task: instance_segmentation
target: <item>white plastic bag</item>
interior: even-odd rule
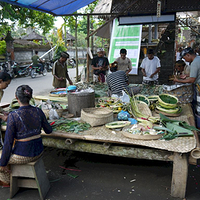
[[[57,113],[56,109],[50,109],[49,114],[49,118],[50,120],[59,119],[58,113]]]
[[[126,94],[123,90],[122,92],[122,96],[119,97],[122,102],[125,103],[130,103],[130,99],[128,95],[129,94]]]

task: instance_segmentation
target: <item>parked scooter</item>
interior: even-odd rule
[[[25,66],[20,66],[18,72],[17,71],[17,76],[26,76],[24,77],[30,76],[30,74],[31,70],[30,65],[23,65]]]
[[[14,69],[15,65],[17,65],[14,61],[14,64],[10,66],[8,65],[10,65],[8,61],[4,62],[6,63],[1,63],[0,66],[0,70],[8,73],[8,75],[9,73],[12,78],[16,77],[15,76]]]

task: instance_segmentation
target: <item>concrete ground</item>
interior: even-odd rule
[[[46,200],[96,200],[120,200],[122,199],[127,200],[131,199],[132,200],[182,200],[179,198],[174,198],[170,196],[171,179],[172,171],[172,162],[166,162],[152,161],[124,158],[114,157],[92,154],[68,151],[69,150],[61,150],[47,147],[43,157],[47,174],[50,181],[51,187],[46,197]],[[187,187],[186,198],[188,200],[200,200],[200,164],[196,166],[189,165],[189,171]],[[35,189],[20,189],[13,199],[18,200],[39,200],[39,192]],[[0,186],[0,200],[9,200],[9,188]]]
[[[130,200],[182,200],[179,198],[174,198],[170,196],[172,172],[172,162],[151,161],[116,157],[76,152],[51,148],[45,148],[45,150],[43,158],[47,174],[50,181],[51,187],[46,197],[46,200],[113,200]],[[37,94],[49,92],[52,87],[52,76],[50,73],[45,77],[39,76],[32,80],[30,77],[14,79],[9,87],[6,90],[2,101],[9,102],[14,97],[14,93],[17,86],[23,84],[29,84]],[[192,165],[189,166],[186,196],[187,200],[200,200],[200,160],[196,166]],[[39,200],[39,192],[35,189],[20,189],[18,193],[14,196],[13,200]],[[0,200],[9,200],[9,188],[0,186]],[[67,170],[60,167],[78,170],[78,171]]]

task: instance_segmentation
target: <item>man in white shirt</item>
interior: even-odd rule
[[[147,53],[147,57],[143,59],[143,60],[140,67],[143,69],[141,69],[143,76],[143,83],[146,84],[158,84],[158,76],[161,67],[159,58],[156,56],[154,56],[154,54],[153,49],[148,49]]]
[[[120,57],[119,57],[114,61],[117,62],[118,66],[118,70],[125,71],[127,75],[128,75],[128,74],[132,69],[132,63],[130,59],[126,57],[127,53],[127,50],[125,49],[121,49],[120,52]]]

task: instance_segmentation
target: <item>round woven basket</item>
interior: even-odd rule
[[[113,111],[107,108],[83,108],[81,111],[81,119],[86,122],[90,124],[92,126],[96,126],[103,125],[105,124],[113,121]]]
[[[152,117],[152,113],[149,107],[145,102],[141,101],[137,101],[137,105],[139,110],[141,113],[150,117]]]

